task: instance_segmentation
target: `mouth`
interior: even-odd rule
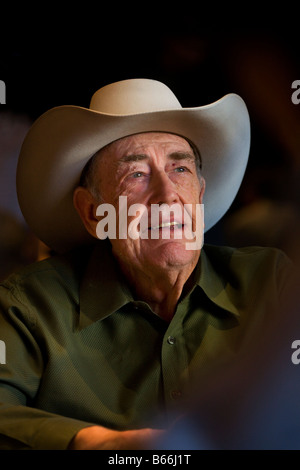
[[[156,226],[151,226],[147,229],[150,230],[157,230],[167,228],[174,229],[178,228],[180,229],[184,227],[184,226],[185,225],[180,222],[172,221],[170,222],[164,222]]]

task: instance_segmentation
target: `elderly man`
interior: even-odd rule
[[[250,138],[248,113],[242,98],[232,94],[208,106],[183,109],[172,92],[161,82],[140,79],[118,82],[97,90],[88,109],[68,105],[52,109],[38,119],[26,137],[20,156],[17,179],[19,200],[23,214],[37,236],[57,254],[10,277],[0,288],[0,339],[6,347],[6,356],[0,368],[0,448],[20,449],[137,449],[149,447],[155,438],[172,423],[200,372],[212,366],[232,359],[242,348],[254,348],[256,336],[275,316],[288,271],[288,263],[282,253],[270,249],[250,248],[240,250],[202,245],[204,226],[198,208],[204,204],[206,231],[220,219],[232,203],[243,177],[248,157]],[[108,240],[99,240],[99,224],[112,207],[117,229],[109,233]],[[144,226],[139,213],[129,210],[140,206],[144,219]],[[152,208],[159,209],[157,222],[152,219]],[[174,206],[182,210],[175,214],[164,209]],[[133,221],[137,221],[135,236],[130,231]]]

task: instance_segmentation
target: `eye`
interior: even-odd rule
[[[142,172],[136,171],[138,172],[134,172],[132,175],[133,178],[139,178],[143,176],[144,174]]]
[[[182,173],[188,171],[186,167],[181,166],[174,169],[175,172]]]

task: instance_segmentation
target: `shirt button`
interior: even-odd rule
[[[176,343],[176,338],[172,336],[169,336],[167,339],[168,344],[173,345]]]
[[[182,392],[178,390],[172,390],[170,394],[172,399],[175,400],[177,400],[181,398],[182,396]]]

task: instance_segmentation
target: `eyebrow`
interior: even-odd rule
[[[174,160],[190,160],[194,161],[196,160],[195,156],[193,152],[174,152],[169,155],[168,156],[169,159]]]
[[[177,161],[180,160],[190,160],[194,161],[196,160],[195,155],[191,152],[192,153],[186,152],[172,152],[172,153],[168,155],[168,159]],[[148,155],[144,154],[129,154],[131,155],[126,155],[120,158],[119,162],[136,162],[145,160],[149,160],[150,158]]]
[[[151,158],[145,154],[133,154],[131,155],[126,155],[120,158],[119,161],[120,162],[135,162]]]

